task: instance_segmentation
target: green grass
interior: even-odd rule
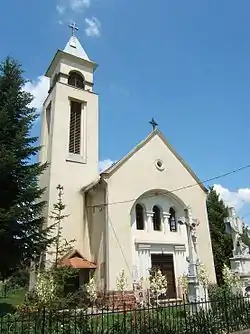
[[[18,289],[11,291],[13,292],[8,292],[6,298],[4,298],[0,297],[0,314],[13,313],[18,305],[22,303],[23,303],[26,291],[24,288],[20,288]]]

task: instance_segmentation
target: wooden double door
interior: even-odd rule
[[[164,274],[167,278],[167,287],[168,285],[167,293],[167,297],[170,298],[176,298],[176,288],[175,279],[174,266],[173,255],[171,254],[151,254],[152,269],[160,269],[163,275]]]

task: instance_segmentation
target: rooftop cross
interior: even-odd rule
[[[75,32],[79,30],[79,29],[76,24],[75,22],[74,22],[70,24],[69,27],[70,28],[72,29],[72,36],[75,36]]]
[[[152,120],[148,123],[150,123],[154,132],[155,129],[158,125],[154,119],[153,117]]]

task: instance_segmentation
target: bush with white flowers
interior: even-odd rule
[[[204,287],[208,287],[209,283],[208,272],[206,268],[203,263],[200,263],[197,269],[197,272],[198,280],[203,286]]]
[[[87,296],[90,301],[90,302],[95,303],[95,302],[97,298],[97,289],[96,278],[94,275],[89,281],[89,282],[85,284],[85,288],[87,293]]]
[[[228,266],[224,264],[222,272],[223,279],[226,286],[230,288],[232,290],[240,290],[242,287],[242,283],[239,276],[235,273],[232,272]]]
[[[158,298],[162,295],[166,294],[167,290],[167,279],[165,275],[164,276],[159,268],[158,270],[154,271],[151,273],[149,278],[150,284],[150,290],[154,298],[156,298],[157,303],[158,302]]]
[[[118,275],[116,281],[116,286],[118,291],[124,292],[128,286],[128,280],[125,274],[125,272],[123,268]]]
[[[55,281],[51,272],[45,272],[41,273],[38,273],[37,278],[35,289],[35,292],[39,302],[44,305],[46,305],[52,302],[56,299],[57,289],[57,285]]]
[[[185,274],[184,274],[178,278],[178,281],[179,285],[182,289],[183,294],[186,295],[187,295],[188,291],[188,276]]]
[[[149,290],[150,288],[150,277],[141,277],[139,281],[139,285],[141,290]]]

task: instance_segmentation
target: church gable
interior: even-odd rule
[[[176,165],[176,163],[182,166],[193,180],[193,183],[198,183],[201,189],[207,194],[207,189],[193,171],[174,149],[169,143],[161,132],[157,129],[153,130],[149,135],[124,157],[104,171],[101,176],[108,179],[117,172],[127,163],[134,158],[138,153],[141,157],[143,151],[147,155],[150,160],[153,156],[155,168],[161,171],[169,170],[169,163]],[[172,156],[172,157],[168,154],[166,154],[167,150]],[[141,167],[147,168],[146,165],[142,166]],[[145,159],[143,157],[142,164]],[[174,164],[173,160],[176,160]]]

